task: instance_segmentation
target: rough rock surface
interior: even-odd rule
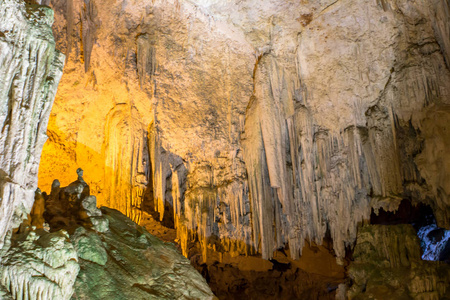
[[[360,228],[358,233],[357,240],[353,255],[354,260],[349,266],[349,275],[353,282],[353,286],[348,291],[349,299],[449,299],[450,283],[450,266],[446,263],[426,261],[421,260],[420,244],[416,233],[411,225],[371,225]]]
[[[31,4],[16,0],[6,0],[0,2],[0,248],[2,248],[5,236],[12,227],[17,227],[30,211],[33,204],[34,195],[37,185],[37,176],[42,148],[47,138],[46,133],[48,119],[58,84],[62,74],[64,55],[55,49],[55,43],[51,29],[53,21],[53,11],[48,7]]]
[[[346,281],[346,268],[337,264],[332,248],[331,243],[327,242],[320,246],[312,244],[304,247],[300,258],[296,260],[291,259],[285,251],[278,251],[274,253],[273,259],[269,260],[264,259],[260,256],[233,256],[228,253],[219,253],[209,250],[207,254],[208,259],[205,263],[198,250],[190,249],[191,261],[198,271],[204,276],[215,295],[220,299],[243,299],[256,300],[261,298],[274,300],[283,299],[335,299],[338,286]]]
[[[0,284],[9,291],[12,299],[70,299],[73,292],[73,286],[80,268],[77,253],[69,240],[69,236],[66,231],[61,231],[49,233],[41,229],[28,231],[20,234],[14,234],[10,247],[1,253],[2,263],[0,267]]]
[[[292,257],[297,259],[307,239],[320,245],[328,230],[333,240],[335,253],[341,260],[345,255],[345,248],[355,241],[358,222],[368,218],[372,208],[395,210],[403,197],[427,203],[433,208],[440,226],[450,226],[449,183],[450,161],[445,154],[449,148],[450,91],[449,52],[449,4],[447,0],[419,1],[390,0],[338,1],[205,1],[154,1],[142,5],[141,1],[68,0],[50,2],[56,16],[54,31],[58,45],[68,56],[67,64],[49,126],[50,139],[44,151],[47,163],[40,168],[42,186],[47,190],[51,183],[44,178],[52,178],[79,164],[88,171],[93,192],[101,204],[116,208],[139,222],[142,206],[152,207],[161,218],[173,221],[185,256],[189,241],[199,239],[205,257],[209,248],[235,255],[261,253],[263,258],[271,258],[275,250],[288,245]]]
[[[75,293],[72,299],[84,299],[88,300],[105,299],[216,299],[212,293],[205,280],[190,264],[189,260],[182,256],[173,244],[163,242],[149,233],[118,211],[102,207],[103,216],[109,220],[109,231],[104,233],[84,232],[76,231],[73,242],[77,244],[81,269],[75,284]]]
[[[28,220],[23,223],[18,232],[12,235],[11,244],[0,253],[1,262],[0,269],[0,296],[5,299],[72,299],[216,299],[202,276],[191,266],[189,262],[173,244],[163,242],[149,233],[118,211],[106,208],[97,209],[95,196],[83,195],[83,188],[72,188],[82,186],[83,178],[79,176],[78,180],[66,187],[58,189],[54,186],[52,193],[47,197],[36,192],[36,199],[44,198],[45,211],[35,207],[42,205],[41,201],[36,201]],[[42,220],[47,223],[38,224],[39,229],[30,224],[34,220]],[[63,210],[67,211],[57,218],[52,214]]]
[[[439,228],[434,224],[426,226],[422,227],[418,232],[418,237],[420,238],[423,251],[422,258],[423,260],[440,261],[450,261],[450,230],[446,230]]]
[[[337,286],[346,282],[346,268],[337,264],[330,240],[328,239],[321,245],[307,244],[302,250],[302,256],[296,260],[290,258],[288,252],[283,250],[276,251],[272,260],[266,260],[260,256],[235,256],[231,253],[218,252],[213,249],[207,249],[207,262],[203,261],[200,241],[191,242],[187,245],[188,251],[187,257],[191,259],[191,264],[202,274],[213,292],[220,299],[239,299],[243,298],[250,299],[289,299],[335,299]],[[153,235],[163,240],[172,242],[176,241],[176,230],[165,226],[159,222],[157,214],[153,215],[143,212],[142,225]]]

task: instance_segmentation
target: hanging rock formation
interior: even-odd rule
[[[149,155],[146,130],[140,121],[140,116],[136,108],[125,105],[117,105],[108,113],[105,126],[106,130],[105,136],[105,140],[102,151],[105,157],[105,190],[106,204],[110,207],[116,208],[132,218],[138,223],[141,217],[143,196],[147,187],[150,174],[149,167]]]

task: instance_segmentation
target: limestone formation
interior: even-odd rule
[[[442,228],[438,228],[435,223],[430,225],[424,226],[418,230],[417,234],[420,240],[423,252],[422,256],[421,256],[423,260],[434,261],[446,261],[450,260],[450,230],[445,230]]]
[[[418,237],[411,225],[393,225],[389,226],[379,225],[363,226],[359,231],[353,255],[354,261],[350,264],[349,275],[354,282],[348,293],[348,299],[448,299],[450,284],[449,278],[450,274],[450,268],[448,264],[438,262],[422,261]]]
[[[448,1],[365,0],[356,4],[350,0],[301,2],[297,1],[153,1],[141,7],[138,1],[122,3],[93,0],[88,5],[81,1],[51,1],[57,20],[53,28],[58,44],[68,56],[65,76],[61,84],[49,128],[50,140],[44,153],[49,165],[41,166],[42,186],[51,185],[44,179],[64,174],[64,170],[80,165],[96,178],[91,186],[100,203],[116,208],[139,222],[143,206],[157,211],[161,220],[173,221],[185,256],[189,242],[199,239],[205,256],[208,247],[236,255],[261,253],[264,258],[270,258],[276,249],[288,247],[291,257],[298,258],[307,240],[320,244],[329,231],[333,240],[334,250],[341,263],[347,249],[355,242],[358,223],[368,219],[372,208],[395,210],[404,196],[415,203],[426,202],[433,208],[440,226],[448,227],[450,212],[448,177],[450,170],[448,157],[450,82],[448,63],[449,18]]]
[[[201,256],[196,267],[207,261],[206,269],[216,269],[223,257],[259,256],[272,262],[280,251],[296,261],[309,246],[329,240],[338,262],[344,267],[356,241],[353,287],[341,286],[336,294],[356,297],[392,292],[401,297],[443,297],[448,287],[436,277],[449,278],[444,267],[420,262],[420,254],[409,227],[362,227],[373,212],[397,210],[403,199],[431,206],[439,227],[450,229],[450,127],[450,8],[448,0],[319,0],[315,1],[245,0],[129,0],[50,0],[44,2],[54,9],[53,31],[56,47],[66,54],[66,64],[49,123],[40,174],[40,186],[51,194],[38,199],[29,221],[20,227],[18,234],[34,232],[33,226],[54,231],[65,228],[73,236],[83,269],[75,288],[77,298],[97,297],[89,293],[94,287],[102,297],[112,297],[111,286],[117,285],[117,292],[124,297],[149,293],[157,297],[194,297],[210,294],[202,286],[191,295],[160,289],[163,281],[182,275],[157,271],[154,287],[148,287],[147,269],[134,269],[122,262],[127,258],[140,265],[152,240],[141,229],[110,210],[99,211],[95,203],[115,208],[140,224],[145,213],[153,213],[163,224],[174,227],[184,256]],[[0,105],[0,248],[8,231],[30,212],[36,184],[35,179],[51,104],[61,72],[63,56],[57,53],[50,30],[53,11],[47,7],[6,0],[0,4],[0,67],[2,71]],[[113,277],[108,283],[96,280],[110,268],[122,276],[123,271],[139,274],[131,289]],[[376,258],[382,260],[388,270],[383,274],[400,278],[382,290],[377,268],[369,263]],[[379,243],[384,251],[363,248]],[[124,254],[127,245],[120,238],[137,247]],[[87,171],[85,176],[80,168],[74,183],[73,170],[80,167]],[[116,229],[125,230],[125,236],[117,236]],[[178,271],[178,265],[169,262],[170,267]],[[401,241],[409,249],[397,248]]]
[[[102,212],[109,222],[109,231],[103,234],[77,229],[74,240],[77,244],[81,268],[78,278],[75,284],[75,291],[74,298],[90,300],[101,299],[215,299],[205,280],[178,251],[172,244],[165,243],[151,235],[144,229],[116,210],[102,208]]]
[[[17,0],[5,0],[0,3],[0,156],[0,248],[2,248],[6,234],[12,228],[18,226],[31,210],[37,185],[37,176],[42,148],[47,138],[46,133],[48,119],[58,84],[62,74],[64,55],[55,49],[55,43],[51,29],[53,21],[53,11],[48,7],[32,4]]]
[[[13,299],[43,299],[47,300],[56,299],[68,300],[72,296],[73,290],[73,286],[80,268],[78,262],[78,256],[72,244],[68,241],[69,237],[68,233],[63,230],[57,232],[49,233],[41,229],[28,231],[22,234],[14,235],[10,247],[1,252],[2,264],[0,267],[0,284],[9,292],[9,296]]]
[[[52,191],[45,201],[45,209],[36,210],[35,206],[41,202],[36,199],[31,216],[32,220],[37,219],[47,222],[53,230],[64,228],[72,234],[80,224],[81,225],[99,232],[106,232],[108,229],[108,220],[102,217],[101,211],[97,208],[97,201],[95,196],[89,195],[89,186],[82,177],[83,171],[79,168],[77,171],[78,179],[62,189],[59,185],[59,180],[54,180],[52,186]],[[43,227],[42,223],[37,226]],[[40,217],[37,213],[41,213]]]
[[[45,207],[45,199],[41,192],[39,188],[36,191],[34,199],[34,203],[32,209],[28,218],[30,221],[30,226],[33,227],[33,226],[37,228],[37,229],[44,228],[45,220],[43,216],[44,215]]]
[[[90,299],[216,299],[204,279],[190,264],[188,260],[182,256],[174,245],[163,242],[149,233],[118,211],[105,208],[97,209],[95,196],[81,194],[84,186],[78,183],[83,180],[79,177],[76,182],[82,189],[59,188],[56,180],[52,192],[59,190],[58,196],[50,195],[42,202],[43,194],[37,193],[29,222],[24,222],[21,227],[22,233],[13,233],[10,244],[0,253],[1,262],[0,269],[0,299]],[[40,224],[41,230],[30,225],[37,220],[44,220]],[[44,221],[50,225],[50,232],[42,229]],[[62,215],[54,216],[55,211]],[[45,211],[41,208],[45,202]],[[71,199],[79,201],[73,203]]]

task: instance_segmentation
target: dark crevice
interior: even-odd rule
[[[402,200],[396,212],[385,211],[382,207],[376,215],[373,209],[370,218],[370,224],[392,225],[405,224],[412,224],[416,230],[424,226],[431,224],[432,220],[434,216],[433,212],[430,206],[420,203],[416,206],[412,205],[411,201],[407,200]]]
[[[426,204],[420,203],[416,205],[412,205],[411,201],[404,199],[400,204],[396,212],[385,211],[382,207],[377,214],[372,210],[370,221],[371,224],[389,225],[410,224],[414,227],[419,237],[422,250],[422,260],[443,261],[450,262],[450,230],[446,230],[438,227],[436,221],[432,208]]]

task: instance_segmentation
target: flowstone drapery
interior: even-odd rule
[[[42,148],[47,138],[46,133],[48,119],[58,84],[62,74],[64,55],[55,49],[55,44],[51,29],[53,21],[53,12],[50,8],[14,0],[7,0],[0,3],[0,75],[0,149],[0,249],[4,242],[5,236],[12,227],[17,227],[30,210],[34,199],[34,192],[37,187],[37,176]]]

